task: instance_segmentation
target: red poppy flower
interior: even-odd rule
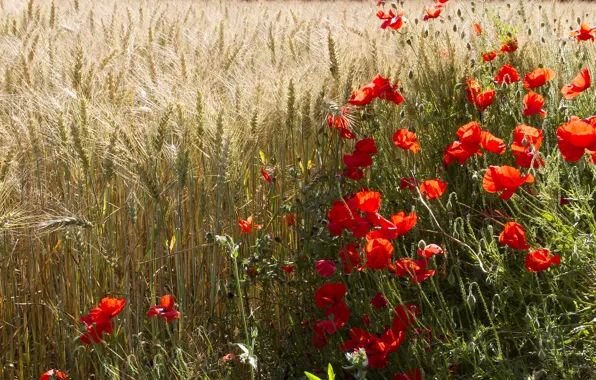
[[[364,174],[363,170],[357,167],[348,167],[344,170],[345,176],[353,180],[357,181],[361,180],[364,176]]]
[[[433,4],[431,5],[426,5],[425,10],[426,14],[423,19],[424,21],[428,21],[429,19],[438,18],[443,8],[443,6],[439,4]]]
[[[381,292],[378,292],[373,298],[370,303],[379,311],[386,307],[388,303],[386,298],[385,298]]]
[[[405,214],[405,212],[400,212],[391,216],[391,221],[397,229],[397,235],[402,236],[406,234],[416,225],[417,221],[417,214],[414,212],[412,212],[408,215]]]
[[[346,128],[341,128],[339,129],[340,133],[340,137],[351,140],[356,138],[355,134],[353,132]]]
[[[40,380],[49,380],[55,377],[57,379],[65,379],[69,377],[69,375],[58,370],[51,369],[41,375]]]
[[[404,332],[410,329],[414,324],[416,320],[418,313],[418,306],[411,304],[406,304],[404,305],[400,305],[395,308],[395,314],[392,321],[392,330],[396,333],[400,332]]]
[[[494,80],[497,84],[510,84],[514,82],[518,82],[520,80],[520,76],[514,67],[509,64],[507,64],[500,68],[497,75]]]
[[[421,193],[430,199],[434,199],[439,198],[443,195],[447,187],[448,183],[443,183],[441,180],[435,179],[433,180],[426,180],[422,182],[419,189]]]
[[[550,69],[539,68],[529,73],[524,77],[523,86],[527,89],[531,89],[543,86],[547,81],[554,79],[556,75],[554,71]]]
[[[518,126],[514,130],[514,140],[511,147],[514,157],[516,157],[516,162],[520,167],[529,168],[533,161],[533,167],[536,168],[544,165],[543,161],[536,153],[540,147],[543,140],[543,131],[523,124]]]
[[[160,304],[156,306],[152,306],[146,314],[150,318],[160,315],[162,317],[168,322],[171,322],[175,319],[180,317],[180,313],[173,309],[174,305],[174,297],[171,295],[165,295],[160,298]]]
[[[572,83],[563,87],[561,91],[564,97],[569,100],[574,98],[582,92],[591,86],[591,80],[589,72],[587,68],[581,71],[572,81]]]
[[[477,36],[481,36],[482,34],[482,30],[481,25],[477,24],[473,24],[473,28],[476,35]]]
[[[112,319],[120,313],[126,303],[125,299],[121,299],[106,297],[101,300],[99,306],[90,311],[90,315],[82,316],[79,321],[86,324],[87,328],[87,332],[81,336],[80,341],[87,344],[91,344],[92,342],[99,343],[103,338],[103,333],[111,334],[113,331],[113,323]]]
[[[522,176],[520,171],[518,169],[508,166],[490,166],[486,172],[483,181],[483,186],[486,191],[490,193],[502,192],[499,197],[504,200],[509,200],[514,193],[516,189],[525,183],[534,183],[534,177],[530,174]]]
[[[226,354],[228,355],[223,356],[220,360],[226,362],[232,362],[239,363],[240,361],[234,354],[230,353]]]
[[[506,150],[506,146],[502,138],[498,138],[487,131],[482,130],[481,135],[480,145],[482,148],[494,153],[503,154]]]
[[[394,249],[390,241],[386,239],[380,238],[376,238],[368,241],[365,248],[365,252],[367,257],[367,262],[366,266],[372,269],[382,270],[388,267],[391,263],[391,256],[393,253]]]
[[[355,151],[350,155],[344,153],[343,160],[344,164],[349,167],[370,167],[373,163],[371,155],[367,153],[359,151]]]
[[[404,340],[406,336],[403,332],[396,333],[391,330],[387,330],[382,336],[378,337],[358,328],[352,328],[349,333],[351,339],[340,345],[340,349],[344,352],[355,350],[362,348],[366,353],[368,361],[368,365],[372,368],[385,368],[388,364],[388,354],[397,351]]]
[[[475,80],[470,78],[468,78],[466,82],[466,88],[467,98],[468,102],[473,103],[476,96],[477,95],[482,92],[481,84]]]
[[[393,377],[392,380],[422,380],[422,376],[421,371],[419,368],[413,368],[408,371],[408,372],[404,374],[404,373],[399,374]]]
[[[423,250],[419,248],[417,252],[418,255],[426,259],[428,259],[433,256],[443,254],[443,251],[441,247],[435,244],[428,244]]]
[[[542,118],[545,118],[547,112],[542,109],[545,103],[544,98],[539,94],[534,92],[530,92],[524,96],[524,101],[525,107],[522,113],[526,116],[534,115],[539,113]]]
[[[461,141],[455,141],[445,148],[443,163],[446,165],[448,165],[456,161],[460,164],[464,163],[471,157],[476,153],[481,154],[477,144],[466,144]]]
[[[364,138],[366,139],[359,140],[355,145],[355,150],[361,152],[371,155],[371,156],[377,153],[378,151],[375,145],[375,142],[373,138]]]
[[[395,132],[393,136],[393,141],[396,146],[406,150],[409,150],[416,154],[419,152],[419,143],[416,134],[404,129],[400,129]]]
[[[479,111],[480,112],[482,112],[489,106],[493,103],[495,95],[495,90],[491,89],[480,93],[475,96],[473,102]]]
[[[370,212],[371,213],[375,213],[380,209],[381,195],[379,192],[375,192],[363,190],[355,194],[354,198],[355,202],[357,208],[364,213]]]
[[[400,190],[402,190],[406,188],[411,189],[409,190],[414,191],[417,189],[418,185],[416,178],[412,177],[405,177],[400,179]]]
[[[269,175],[265,170],[261,169],[261,173],[263,177],[267,182],[272,183],[273,183],[273,181],[272,179]]]
[[[499,54],[508,53],[512,53],[517,50],[518,46],[518,42],[517,39],[513,40],[509,36],[502,45],[499,51]]]
[[[296,221],[296,213],[291,213],[284,215],[283,218],[284,223],[288,226],[292,226]]]
[[[362,88],[354,91],[351,96],[349,100],[349,104],[361,106],[370,104],[378,95],[378,93],[374,85],[368,84]]]
[[[573,31],[569,34],[573,37],[575,37],[578,43],[582,41],[594,41],[596,36],[596,27],[593,27],[586,23],[582,23],[579,29]]]
[[[256,268],[252,267],[248,269],[247,274],[248,276],[252,277],[256,277],[259,273],[259,272]]]
[[[341,301],[332,305],[325,310],[325,315],[328,319],[332,321],[334,325],[336,330],[344,326],[347,322],[351,314],[345,302]]]
[[[314,296],[316,305],[319,308],[323,308],[341,302],[347,291],[346,285],[342,283],[330,283],[322,285],[316,292]]]
[[[506,223],[503,231],[499,237],[499,241],[501,244],[505,244],[514,249],[526,250],[530,248],[526,241],[526,235],[523,226],[518,223],[513,222]]]
[[[407,18],[404,17],[404,10],[398,10],[396,15],[392,13],[394,11],[390,9],[388,12],[378,11],[376,16],[384,22],[379,26],[383,29],[389,28],[394,30],[398,30],[407,24],[408,22]]]
[[[325,277],[329,277],[333,275],[335,271],[336,267],[335,263],[329,260],[320,260],[315,263],[315,269],[320,276]]]
[[[288,265],[284,266],[281,266],[281,269],[285,271],[286,273],[291,274],[294,270],[294,265]]]
[[[488,62],[492,61],[496,58],[497,54],[496,52],[487,52],[482,54],[483,60],[484,62]]]
[[[539,249],[530,253],[526,256],[525,265],[526,269],[532,272],[540,272],[547,269],[552,265],[560,265],[561,260],[559,255],[551,256],[548,249]]]
[[[397,276],[401,277],[406,276],[410,276],[410,280],[414,283],[422,282],[435,274],[435,270],[426,270],[427,264],[427,260],[412,260],[407,258],[403,258],[395,261],[395,272]]]
[[[239,225],[241,229],[241,233],[250,233],[257,230],[262,228],[264,226],[261,224],[254,224],[253,226],[253,220],[252,216],[250,216],[245,220],[238,218],[238,225]]]
[[[563,157],[566,161],[573,162],[579,161],[586,151],[591,152],[596,151],[596,127],[590,124],[585,120],[581,120],[577,117],[573,116],[568,123],[561,125],[556,132],[559,149]]]
[[[357,250],[358,243],[353,243],[346,246],[340,248],[339,253],[340,258],[344,263],[344,273],[349,275],[353,271],[359,269],[361,261],[361,257]]]

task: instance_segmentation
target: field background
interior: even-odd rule
[[[596,73],[594,43],[577,44],[567,37],[579,18],[595,23],[596,6],[588,3],[473,3],[451,1],[439,19],[422,23],[423,3],[403,4],[411,24],[398,34],[380,30],[373,2],[253,2],[2,0],[0,10],[0,379],[32,379],[51,367],[70,371],[72,378],[202,378],[247,377],[247,366],[225,364],[219,359],[228,352],[241,353],[232,344],[246,341],[237,299],[242,296],[250,330],[254,329],[259,379],[292,378],[330,362],[338,369],[345,364],[336,346],[320,353],[310,347],[311,332],[298,324],[316,312],[311,295],[322,282],[312,270],[314,259],[336,256],[338,243],[331,241],[322,222],[331,200],[339,197],[337,174],[342,169],[341,154],[348,150],[326,126],[326,116],[348,100],[350,93],[380,73],[403,85],[404,105],[353,120],[358,136],[376,135],[390,146],[390,135],[401,126],[417,130],[424,153],[418,158],[391,151],[380,157],[369,184],[385,184],[387,196],[409,206],[396,189],[400,177],[416,172],[432,179],[442,172],[442,152],[460,126],[478,116],[466,102],[462,86],[467,76],[486,74],[480,53],[499,46],[507,32],[517,35],[521,48],[510,58],[522,74],[542,64],[557,71],[545,128],[547,164],[540,186],[541,198],[516,197],[507,211],[534,223],[532,233],[569,251],[568,266],[544,284],[505,268],[482,277],[468,254],[456,269],[444,270],[443,287],[430,290],[427,302],[436,303],[436,318],[456,340],[433,355],[437,378],[445,378],[450,362],[459,357],[462,378],[511,378],[544,372],[546,378],[589,378],[595,369],[594,326],[594,225],[592,192],[596,171],[589,165],[561,168],[553,130],[573,114],[586,117],[596,113],[593,91],[569,106],[556,102],[558,90],[584,66]],[[84,329],[78,320],[107,295],[128,299],[108,343],[89,348],[74,341]],[[451,187],[460,191],[448,200],[464,215],[492,208],[471,177],[487,164],[484,157],[469,168],[449,168]],[[465,217],[448,228],[464,231],[459,238],[479,247],[488,268],[503,262],[482,215],[476,223]],[[497,135],[505,137],[521,119],[520,101],[512,100],[483,120]],[[165,293],[174,293],[182,318],[171,325],[145,318],[144,312]],[[241,295],[238,290],[229,252],[214,244],[214,235],[230,234],[240,246]],[[240,235],[236,220],[250,215],[266,226],[258,234]],[[579,200],[571,212],[558,206],[562,192]],[[369,283],[361,283],[351,295],[367,304]],[[453,311],[452,306],[463,305],[476,285],[477,306]],[[278,265],[292,262],[298,267],[296,277],[285,276]],[[289,211],[298,213],[298,223],[290,228],[281,220]],[[246,268],[259,266],[261,280],[246,278]],[[487,37],[476,38],[470,26],[480,22]],[[276,180],[273,186],[262,179],[260,169],[265,168]],[[406,251],[418,244],[419,233],[403,244]],[[446,197],[436,211],[447,219]],[[411,352],[404,355],[424,364],[424,356]],[[500,330],[503,347],[493,338]],[[467,322],[448,324],[460,317]]]

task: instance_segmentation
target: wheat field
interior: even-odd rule
[[[380,73],[401,85],[406,101],[396,109],[379,107],[350,117],[357,133],[391,143],[391,135],[399,125],[416,131],[425,150],[420,159],[392,151],[379,155],[378,170],[367,179],[368,187],[381,183],[403,209],[414,208],[444,218],[461,211],[442,233],[473,246],[485,262],[478,264],[462,251],[455,268],[444,263],[442,279],[420,297],[436,307],[435,320],[455,321],[441,326],[444,348],[435,353],[424,378],[590,378],[596,369],[594,259],[594,164],[568,168],[556,156],[554,129],[574,113],[586,117],[596,113],[593,90],[570,105],[553,101],[543,125],[550,150],[540,186],[541,199],[501,207],[469,187],[489,158],[478,158],[465,174],[441,167],[442,152],[460,126],[478,115],[465,106],[464,78],[487,71],[480,55],[507,33],[516,34],[521,46],[512,61],[524,74],[541,64],[557,71],[552,98],[584,66],[594,71],[596,54],[593,42],[578,44],[568,36],[580,20],[596,22],[593,3],[449,2],[440,19],[423,22],[424,4],[411,1],[400,4],[410,20],[408,28],[396,32],[380,29],[374,2],[304,2],[176,1],[0,0],[0,379],[35,379],[50,368],[66,370],[73,379],[176,379],[236,378],[291,379],[331,362],[339,378],[354,378],[336,344],[326,352],[311,348],[311,332],[299,322],[316,319],[312,296],[322,281],[312,269],[314,260],[336,256],[339,243],[328,236],[325,219],[332,200],[357,188],[338,178],[349,143],[335,137],[327,126],[327,114],[337,114],[353,92]],[[510,269],[484,269],[502,265],[503,259],[484,222],[491,206],[533,221],[535,239],[578,252],[573,268],[544,284],[530,278],[517,279]],[[78,341],[85,328],[78,320],[107,296],[125,298],[127,303],[105,343],[88,346]],[[400,177],[415,173],[429,177],[445,172],[456,195],[439,204],[408,203],[397,189]],[[520,117],[505,101],[501,112],[481,116],[494,133],[507,137]],[[144,315],[165,294],[173,294],[182,317],[170,324]],[[354,307],[382,280],[378,277],[352,280]],[[237,343],[247,346],[259,364],[221,360],[227,353],[243,354]],[[407,370],[406,357],[425,363],[423,346],[403,353],[392,368]],[[569,213],[558,205],[558,197],[570,182],[575,190],[568,195],[579,200]],[[264,227],[256,234],[241,234],[237,221],[251,216]],[[422,230],[397,247],[408,253],[425,236]],[[219,241],[226,234],[239,246],[237,261]],[[408,292],[386,281],[385,289],[401,300]],[[284,264],[297,266],[293,278],[278,269]],[[387,372],[370,371],[366,378],[391,378]],[[480,23],[487,38],[473,34],[472,24]],[[283,217],[296,212],[298,222],[290,227]],[[459,360],[459,372],[452,374],[450,363]],[[540,222],[547,212],[557,223]],[[471,309],[454,310],[466,300]],[[272,184],[263,179],[262,169],[272,177]],[[507,291],[518,300],[505,302]],[[249,273],[258,266],[258,277]]]

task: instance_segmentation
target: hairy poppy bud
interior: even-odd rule
[[[420,240],[418,244],[418,248],[421,250],[424,250],[426,248],[426,244],[424,240]]]
[[[490,236],[493,236],[494,232],[493,227],[492,225],[488,225],[487,228],[488,232]]]
[[[475,309],[476,300],[472,293],[469,293],[469,294],[466,299],[466,301],[469,307],[473,310]]]
[[[457,24],[454,24],[453,27],[453,31],[456,32],[457,32]]]
[[[456,279],[452,271],[451,271],[448,277],[448,283],[453,286],[454,284],[455,286],[456,280]]]

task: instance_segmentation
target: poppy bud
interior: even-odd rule
[[[417,25],[419,21],[417,18],[414,20],[414,23]]]
[[[453,27],[453,31],[456,32],[457,32],[457,24],[454,24]]]
[[[405,42],[410,46],[412,45],[412,43],[410,39],[409,39]]]
[[[452,202],[451,204],[451,199],[449,199],[446,205],[447,212],[448,211],[452,211],[453,207]]]
[[[577,23],[580,24],[581,24],[581,18],[579,17],[577,17]]]
[[[461,11],[458,7],[457,13],[458,17],[461,17]]]
[[[424,33],[424,38],[428,37],[428,30],[425,30]]]
[[[468,42],[466,46],[468,50],[471,50],[471,47],[470,42],[469,44]]]
[[[543,22],[539,25],[542,27],[546,26],[545,25],[545,23]]]
[[[411,79],[413,78],[413,72],[411,69],[408,74],[408,78]]]
[[[493,227],[492,225],[488,225],[487,228],[488,232],[490,236],[493,236],[494,232]]]
[[[478,181],[480,178],[478,174],[476,173],[474,173],[472,177],[472,178],[474,181]]]
[[[528,35],[531,35],[532,33],[532,32],[531,28],[528,28]]]
[[[402,110],[400,113],[400,117],[403,118],[405,117],[405,110]]]
[[[453,286],[454,285],[455,285],[456,280],[454,275],[452,271],[451,271],[448,277],[448,283]]]
[[[507,3],[507,8],[511,8],[511,4],[509,3]]]
[[[426,248],[426,244],[424,240],[420,240],[418,244],[418,248],[421,250],[424,250]]]
[[[544,37],[541,37],[541,42],[544,43],[545,43],[545,41]]]
[[[466,299],[466,301],[469,307],[473,310],[475,309],[476,300],[472,293],[469,293],[469,294]]]
[[[541,361],[544,361],[546,359],[546,355],[544,351],[544,350],[540,349],[542,350],[539,350],[538,357]]]
[[[511,38],[512,37],[512,33],[511,32],[507,32],[507,36]]]

